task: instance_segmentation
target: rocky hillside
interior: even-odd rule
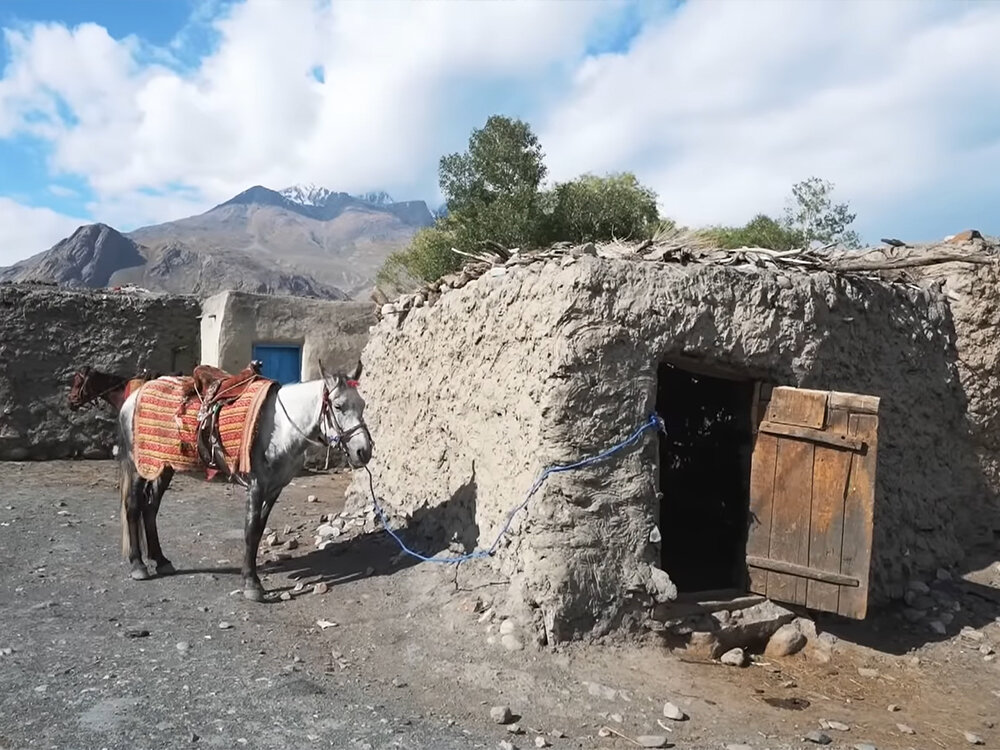
[[[371,286],[375,273],[389,254],[405,246],[418,229],[433,223],[433,216],[423,201],[396,202],[384,193],[353,196],[311,186],[299,186],[277,191],[255,186],[201,215],[136,230],[128,235],[141,244],[152,248],[176,241],[199,251],[251,253],[262,261],[268,260],[310,275],[322,283],[336,287],[352,295]]]
[[[86,225],[48,250],[0,271],[0,281],[43,281],[83,287],[101,287],[132,283],[156,291],[208,295],[225,289],[339,299],[360,294],[371,287],[374,275],[388,254],[405,246],[419,228],[433,224],[433,216],[423,201],[396,202],[384,192],[354,196],[313,186],[294,186],[280,192],[257,185],[202,214],[121,234],[105,224]]]
[[[196,249],[174,241],[151,247],[142,245],[104,224],[83,225],[72,235],[46,251],[0,271],[0,281],[25,281],[53,282],[70,287],[109,287],[132,284],[155,291],[206,296],[228,289],[252,292],[293,295],[331,299],[345,299],[348,295],[339,288],[318,281],[310,275],[283,268],[271,259],[246,252]]]

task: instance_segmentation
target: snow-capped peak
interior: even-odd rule
[[[317,186],[311,183],[309,184],[297,185],[289,187],[279,191],[282,196],[295,203],[306,206],[323,206],[332,194],[332,192],[326,188]]]
[[[395,202],[393,198],[385,191],[374,191],[362,194],[353,196],[366,203],[374,205],[382,206],[391,204]]]

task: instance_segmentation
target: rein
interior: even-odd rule
[[[324,379],[318,427],[321,433],[324,423],[332,426],[336,434],[333,438],[324,443],[312,437],[299,427],[289,414],[280,397],[280,391],[276,391],[275,397],[285,416],[293,427],[306,441],[318,446],[329,449],[333,445],[338,445],[347,456],[346,442],[356,433],[363,430],[368,434],[369,442],[371,442],[370,434],[363,419],[356,425],[347,431],[342,428],[329,402],[330,391]],[[346,385],[357,388],[357,381],[348,380]]]
[[[77,405],[79,409],[116,390],[125,388],[129,382],[126,378],[122,383],[111,386],[99,392],[80,399]],[[82,394],[86,386],[90,376],[88,375],[85,379],[79,390]]]

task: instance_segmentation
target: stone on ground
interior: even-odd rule
[[[669,702],[666,702],[663,707],[663,713],[664,717],[677,721],[685,721],[688,717],[685,712],[674,704]]]
[[[490,716],[493,721],[498,724],[507,724],[512,721],[513,717],[510,707],[505,705],[495,706],[490,709]]]
[[[807,639],[795,623],[790,623],[780,627],[770,638],[765,649],[765,655],[769,657],[783,657],[792,655],[798,652],[806,645]]]
[[[663,748],[668,746],[668,738],[663,735],[641,735],[635,738],[635,739],[639,746],[646,748]]]
[[[826,745],[830,744],[832,740],[829,736],[822,732],[816,731],[812,731],[805,735],[804,740],[815,744]]]
[[[742,648],[734,648],[724,653],[720,658],[721,663],[729,666],[744,667],[747,665],[747,657]]]

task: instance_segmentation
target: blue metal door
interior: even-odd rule
[[[301,370],[301,347],[292,345],[278,345],[254,344],[252,358],[262,362],[261,374],[266,378],[274,380],[282,384],[295,383],[300,382]]]

